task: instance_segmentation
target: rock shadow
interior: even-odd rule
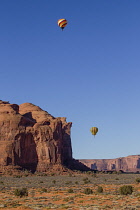
[[[35,124],[36,122],[37,121],[33,118],[32,113],[33,112],[28,112],[22,115],[23,116],[28,119],[34,122]]]
[[[14,164],[20,166],[24,169],[30,170],[31,172],[35,172],[38,164],[38,157],[36,148],[36,144],[34,140],[33,134],[29,132],[30,133],[20,133],[15,136],[14,149]]]

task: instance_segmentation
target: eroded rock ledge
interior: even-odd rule
[[[30,170],[35,171],[47,171],[49,166],[56,164],[69,165],[73,161],[72,154],[71,139],[70,134],[72,123],[70,122],[66,123],[66,118],[60,117],[55,118],[46,111],[42,110],[40,107],[36,106],[31,103],[24,103],[20,105],[15,104],[11,104],[8,102],[0,100],[0,166],[2,167],[10,165],[17,165]]]

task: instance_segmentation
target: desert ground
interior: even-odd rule
[[[140,209],[140,174],[136,174],[112,173],[114,174],[99,172],[95,173],[91,172],[84,172],[82,173],[78,172],[60,175],[56,175],[55,173],[49,174],[40,174],[42,173],[31,174],[25,171],[25,174],[19,175],[8,175],[0,174],[0,210],[26,210],[38,210],[55,209],[62,210],[60,209],[77,210],[98,210],[109,209],[118,210],[122,209],[129,210],[133,210]],[[133,187],[133,191],[132,194],[124,195],[120,194],[120,187],[125,185],[129,185]],[[17,190],[23,190],[24,187],[26,191],[26,195],[16,194]],[[99,190],[99,187],[102,187],[102,190]]]

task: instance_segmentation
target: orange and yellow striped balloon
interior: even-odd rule
[[[57,22],[59,27],[63,30],[67,24],[68,23],[66,19],[59,19],[58,22]]]

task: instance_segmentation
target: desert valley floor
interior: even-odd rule
[[[47,175],[39,173],[35,175],[29,174],[26,171],[25,174],[19,175],[9,175],[11,176],[3,175],[0,176],[0,210],[25,210],[38,210],[55,209],[62,210],[60,209],[77,210],[96,210],[109,209],[118,210],[122,209],[131,210],[135,210],[140,209],[140,174],[129,174],[119,173],[113,174],[97,173],[95,174],[91,172],[77,173],[72,173],[61,175],[55,175],[54,173]],[[119,188],[125,185],[131,185],[133,188],[133,194],[124,195],[120,194]],[[20,196],[16,193],[16,189],[21,190],[25,188],[27,192],[26,196]],[[103,188],[103,192],[99,191],[99,186]]]

